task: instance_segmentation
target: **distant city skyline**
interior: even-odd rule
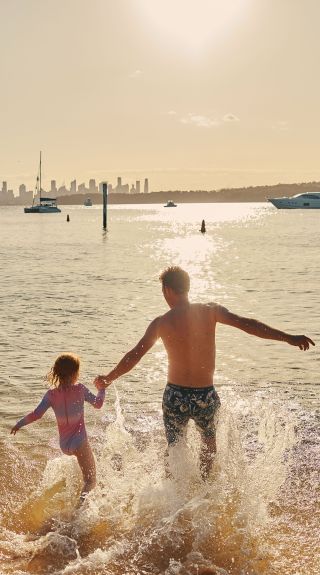
[[[1,33],[0,37],[1,73],[0,106],[2,110],[0,152],[0,181],[7,181],[9,189],[17,190],[23,181],[28,191],[33,188],[39,152],[43,151],[43,182],[47,188],[54,173],[57,182],[71,182],[75,173],[79,182],[115,180],[119,173],[130,186],[148,175],[154,191],[174,189],[214,189],[320,180],[319,143],[320,119],[318,108],[320,81],[318,70],[318,23],[320,19],[320,3],[310,0],[138,0],[131,2],[125,0],[45,0],[12,0],[0,2]]]
[[[57,182],[54,178],[50,182],[50,188],[41,184],[42,196],[52,196],[58,198],[62,196],[78,194],[88,195],[98,193],[102,182],[96,183],[96,178],[90,178],[87,187],[85,182],[81,182],[78,186],[76,178],[71,181],[69,187],[64,184],[57,186]],[[0,190],[0,204],[12,201],[17,197],[22,201],[30,202],[32,199],[40,196],[39,190],[36,189],[39,184],[37,180],[33,190],[28,190],[24,183],[20,184],[17,190],[9,189],[7,180],[3,180]],[[129,183],[122,183],[122,177],[118,175],[116,186],[108,181],[108,193],[134,194],[141,193],[141,184],[140,180],[136,180],[134,184],[132,183],[130,188]],[[143,188],[144,193],[149,193],[149,179],[144,177]]]

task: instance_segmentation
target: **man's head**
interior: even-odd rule
[[[179,267],[177,266],[172,266],[163,271],[159,278],[162,283],[162,288],[163,294],[165,298],[169,305],[174,304],[178,300],[182,298],[187,298],[190,287],[190,279],[188,273]]]

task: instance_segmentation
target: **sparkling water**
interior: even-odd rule
[[[171,479],[165,478],[163,458],[165,443],[161,412],[162,392],[166,382],[166,355],[159,341],[134,370],[108,388],[105,405],[99,412],[86,405],[87,431],[96,456],[98,485],[80,509],[76,509],[82,478],[75,459],[60,453],[55,418],[49,409],[43,419],[21,430],[16,436],[8,435],[16,420],[33,409],[46,391],[43,379],[59,352],[72,351],[81,356],[81,381],[89,387],[96,374],[108,372],[142,336],[150,321],[167,310],[158,278],[165,266],[180,265],[191,274],[191,301],[217,301],[240,315],[253,317],[282,330],[319,340],[319,212],[278,210],[266,204],[231,204],[183,204],[172,210],[156,205],[110,206],[107,233],[102,230],[102,207],[64,206],[61,214],[24,214],[20,207],[0,208],[0,333],[1,461],[0,573],[20,575],[27,573],[100,575],[195,575],[226,572],[232,575],[314,575],[319,574],[317,496],[319,481],[319,456],[317,429],[319,347],[303,352],[284,343],[256,338],[228,326],[218,325],[215,385],[222,401],[217,432],[218,453],[210,478],[203,484],[198,467],[199,437],[192,423],[183,442],[170,453]],[[206,234],[200,234],[202,218],[206,223]]]

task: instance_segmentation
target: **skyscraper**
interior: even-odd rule
[[[136,181],[136,193],[140,193],[140,181]]]
[[[121,177],[117,177],[117,183],[116,190],[117,192],[121,192],[122,190],[122,179]]]
[[[31,191],[27,191],[26,188],[25,184],[21,184],[19,187],[19,200],[26,203],[28,202],[32,202],[33,196],[33,192]]]
[[[129,189],[129,184],[123,184],[121,187],[121,193],[128,194],[130,190]]]
[[[95,179],[90,179],[89,182],[89,191],[90,193],[94,193],[98,192],[98,190],[96,184]]]
[[[149,191],[149,187],[148,178],[145,178],[144,183],[144,192],[146,195]]]
[[[77,187],[76,180],[72,180],[74,181],[71,181],[70,186],[70,193],[72,194],[76,194],[77,190]]]
[[[51,184],[50,191],[51,195],[55,196],[57,195],[57,191],[56,180],[51,180]]]

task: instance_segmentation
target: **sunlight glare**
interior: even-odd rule
[[[172,265],[177,265],[188,270],[192,279],[191,297],[200,298],[204,297],[209,287],[217,286],[211,266],[212,257],[215,252],[220,249],[221,243],[219,239],[192,234],[181,237],[167,238],[160,241],[154,246],[155,257],[158,259],[163,258]]]
[[[151,34],[155,31],[159,38],[170,48],[182,49],[188,55],[204,53],[212,43],[218,40],[227,33],[239,22],[251,0],[138,0],[136,6],[140,7],[140,12],[146,23]]]

